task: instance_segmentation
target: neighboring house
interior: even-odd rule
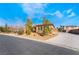
[[[19,31],[20,28],[24,30],[24,28],[23,27],[11,26],[10,25],[9,30],[13,31],[11,32],[15,32],[15,33]]]
[[[45,29],[45,27],[51,28],[50,29],[52,34],[53,31],[53,35],[55,30],[56,30],[53,24],[40,24],[42,25],[37,25],[33,27],[33,31],[37,33],[43,33]]]
[[[79,26],[64,26],[63,29],[64,30],[67,32],[71,31],[69,30],[79,29]]]
[[[13,32],[17,32],[17,27],[13,26],[10,26],[9,29],[10,30]]]

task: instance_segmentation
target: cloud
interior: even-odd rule
[[[66,18],[67,16],[68,18],[76,16],[75,12],[71,9],[67,9],[69,10],[66,10],[62,13],[66,14]]]
[[[23,10],[26,15],[32,18],[37,17],[35,18],[40,18],[40,17],[49,15],[50,17],[50,15],[53,16],[57,16],[59,18],[63,18],[64,16],[67,17],[72,17],[76,15],[73,11],[72,9],[69,9],[61,12],[60,10],[56,10],[55,12],[51,13],[44,12],[46,11],[45,8],[46,8],[48,4],[36,3],[27,3],[25,4],[21,4]]]
[[[54,15],[58,17],[58,18],[62,18],[63,16],[63,14],[58,10],[52,13],[47,13],[47,15],[50,15],[54,16]]]
[[[68,9],[70,10],[67,10],[67,14],[71,13],[72,11],[72,9]]]
[[[64,9],[63,14],[68,14],[72,12],[72,9],[67,9],[69,10],[65,10]]]
[[[34,3],[28,3],[26,4],[21,4],[22,6],[23,11],[28,15],[28,16],[33,17],[37,14],[43,14],[44,13],[44,9],[47,4],[36,3],[32,4]]]
[[[60,11],[57,11],[54,13],[57,17],[62,18],[63,16],[63,15]]]
[[[69,16],[68,14],[68,17],[73,17],[77,15],[73,12],[71,12]]]
[[[57,11],[53,14],[51,15],[56,15],[57,17],[62,18],[63,16],[68,17],[68,18],[76,16],[75,12],[71,9],[67,10],[65,10],[62,14],[59,10]],[[65,15],[66,15],[67,16],[65,16]]]
[[[70,12],[70,14],[67,15],[64,19],[62,23],[62,25],[73,25],[77,23],[76,20],[78,20],[79,17],[77,18],[76,14],[73,11],[72,12]],[[74,17],[75,15],[76,17]],[[77,19],[76,18],[77,18]]]

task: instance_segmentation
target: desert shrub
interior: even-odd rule
[[[22,35],[24,33],[23,28],[22,30],[21,28],[17,31],[18,35]]]
[[[4,32],[8,33],[12,31],[10,30],[7,28],[7,29],[4,27],[0,27],[0,32]]]
[[[5,32],[4,28],[2,27],[0,27],[0,32]]]

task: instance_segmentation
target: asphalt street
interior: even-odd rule
[[[40,42],[34,41],[28,39],[24,39],[10,36],[5,35],[1,35],[0,33],[0,55],[78,55],[79,53],[79,52],[75,51],[65,48],[60,47],[53,45],[48,44]]]

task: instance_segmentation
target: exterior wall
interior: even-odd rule
[[[36,32],[38,32],[38,27],[36,27]]]
[[[44,27],[45,26],[39,26],[37,27],[36,28],[36,32],[39,33],[43,33]],[[39,29],[40,28],[42,29]]]
[[[65,29],[67,33],[68,32],[71,30],[75,29],[79,29],[79,27],[64,27],[64,31]]]
[[[49,28],[52,29],[53,29],[53,26],[50,25]]]
[[[56,30],[51,24],[49,27],[52,31],[56,31]]]
[[[74,28],[70,27],[67,27],[66,30],[66,32],[68,32]]]
[[[36,33],[43,33],[43,32],[45,28],[45,26],[36,26]],[[51,34],[55,34],[53,33],[57,31],[56,30],[52,25],[48,25],[51,30]],[[41,30],[38,28],[41,27]]]
[[[39,33],[40,33],[39,27],[36,27],[36,32]]]
[[[42,31],[44,31],[44,26],[42,26]]]
[[[51,34],[56,34],[56,30],[51,24],[49,27],[51,30]]]

